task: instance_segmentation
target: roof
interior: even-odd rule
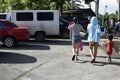
[[[95,14],[91,8],[86,8],[88,9],[74,9],[63,11],[63,14],[73,14],[77,15],[90,16],[95,16]]]

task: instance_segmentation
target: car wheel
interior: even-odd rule
[[[13,47],[15,44],[15,40],[11,37],[6,37],[4,40],[4,45],[7,47]]]
[[[38,32],[40,33],[36,33],[35,38],[36,41],[41,42],[45,41],[45,34],[42,32]]]
[[[69,32],[68,31],[64,31],[61,33],[61,37],[65,39],[69,38]]]

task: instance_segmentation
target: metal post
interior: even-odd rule
[[[98,17],[99,11],[99,0],[96,0],[95,3],[95,9],[96,17]]]
[[[106,17],[104,17],[106,14],[107,5],[105,5],[105,9],[104,14],[102,21],[102,27],[104,27],[104,18]]]
[[[105,4],[105,16],[106,14],[107,4],[106,6]]]
[[[120,19],[120,0],[118,0],[118,19]]]

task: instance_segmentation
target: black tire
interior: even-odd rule
[[[4,45],[7,47],[11,47],[15,46],[16,40],[15,42],[14,38],[10,37],[6,37],[4,40]]]
[[[64,39],[70,38],[69,37],[69,32],[68,31],[64,31],[61,33],[61,37]]]
[[[46,39],[45,34],[46,33],[41,32],[37,32],[39,33],[36,33],[35,38],[36,41],[41,42],[45,41],[45,37]]]

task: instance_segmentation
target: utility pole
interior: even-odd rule
[[[96,17],[98,17],[99,11],[99,0],[95,0],[95,9]]]
[[[102,21],[102,28],[104,25],[104,21],[106,13],[107,5],[105,5],[105,9],[104,14]]]
[[[120,19],[120,0],[118,0],[118,19]]]

